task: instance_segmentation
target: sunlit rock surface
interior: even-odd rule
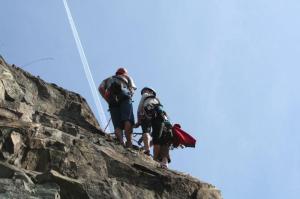
[[[138,198],[143,199],[161,198],[180,199],[221,199],[220,192],[214,186],[179,172],[159,168],[158,164],[138,150],[126,149],[114,142],[111,136],[104,134],[87,103],[80,95],[66,90],[55,85],[47,83],[37,77],[33,76],[19,68],[8,64],[0,57],[0,198],[20,198],[75,199],[95,198],[122,199]]]

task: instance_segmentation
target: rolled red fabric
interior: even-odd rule
[[[196,139],[195,139],[190,135],[181,129],[181,126],[178,124],[174,124],[172,128],[173,136],[173,145],[174,147],[178,147],[180,145],[184,145],[186,147],[195,147],[196,143]]]

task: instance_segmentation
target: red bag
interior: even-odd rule
[[[181,129],[181,126],[178,124],[174,124],[172,128],[173,136],[173,145],[174,147],[178,147],[180,145],[184,145],[186,147],[195,147],[196,141],[193,137]]]

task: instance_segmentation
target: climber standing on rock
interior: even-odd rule
[[[138,121],[135,125],[136,128],[141,125],[143,132],[143,139],[145,150],[145,154],[150,155],[150,133],[152,128],[153,155],[153,159],[161,163],[162,168],[167,168],[170,161],[169,151],[169,147],[171,143],[172,139],[172,126],[169,121],[168,117],[166,113],[163,109],[163,107],[159,100],[156,96],[156,93],[154,89],[148,87],[144,87],[141,91],[142,98],[139,104],[138,111],[137,116],[138,114]]]
[[[132,146],[132,135],[134,120],[133,108],[132,103],[132,97],[136,88],[133,80],[128,74],[127,70],[124,68],[119,68],[114,75],[102,81],[99,87],[99,91],[101,95],[107,102],[109,106],[109,109],[115,132],[115,134],[118,140],[122,145],[124,144],[123,137],[123,129],[125,132],[126,141],[125,146],[131,148]]]

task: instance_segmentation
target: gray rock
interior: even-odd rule
[[[0,165],[0,198],[21,198],[82,199],[89,198],[134,199],[139,198],[156,199],[165,198],[180,199],[184,198],[197,199],[221,199],[221,193],[214,186],[178,172],[159,168],[158,164],[139,150],[127,149],[117,143],[108,135],[103,132],[84,98],[77,94],[61,88],[54,84],[47,83],[15,66],[8,65],[4,60],[0,58]]]

